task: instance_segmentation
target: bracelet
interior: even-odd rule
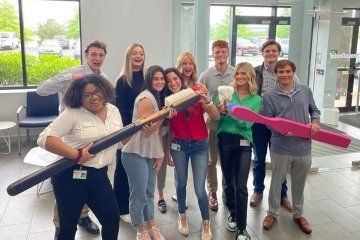
[[[77,148],[78,154],[77,158],[76,158],[72,160],[76,163],[78,163],[82,156],[82,150],[84,149],[80,148],[78,150]]]
[[[214,103],[213,102],[211,99],[210,101],[205,103],[206,105],[210,105]]]

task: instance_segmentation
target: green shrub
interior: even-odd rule
[[[1,87],[5,86],[9,86],[22,85],[22,69],[21,56],[19,52],[10,51],[6,51],[1,53],[0,54],[0,85]]]
[[[69,68],[80,65],[80,60],[73,59],[69,57],[62,57],[54,55],[41,55],[40,57],[36,57],[28,54],[26,57],[27,80],[28,86],[36,86],[41,82],[47,79],[56,75],[62,71]],[[0,87],[21,86],[23,85],[23,80],[21,64],[21,52],[7,51],[0,53]]]
[[[27,77],[29,85],[37,85],[43,81],[58,74],[59,73],[64,70],[80,65],[80,60],[73,59],[69,57],[62,57],[54,55],[44,54],[46,55],[41,55],[38,59],[36,64],[32,66],[27,68]]]

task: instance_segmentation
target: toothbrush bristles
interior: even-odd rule
[[[194,97],[198,95],[195,91],[190,88],[188,88],[180,91],[165,98],[165,106],[168,107],[176,108],[176,106],[183,103],[184,101],[184,100],[188,99],[193,96]]]

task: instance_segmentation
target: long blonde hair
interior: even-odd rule
[[[187,87],[192,86],[196,84],[198,80],[197,75],[197,66],[196,61],[192,53],[190,52],[182,52],[177,59],[176,64],[176,68],[183,74],[181,68],[182,70],[182,65],[186,58],[189,58],[192,63],[194,67],[194,70],[192,74],[189,82],[187,82]]]
[[[137,43],[134,43],[128,47],[125,53],[125,57],[121,71],[119,75],[119,78],[123,76],[125,76],[126,80],[130,87],[131,85],[132,87],[132,83],[133,71],[131,57],[133,50],[136,47],[141,47],[144,52],[144,63],[142,67],[142,69],[144,77],[145,79],[145,53],[144,49],[142,45]]]
[[[246,74],[246,75],[249,79],[249,91],[251,95],[257,94],[257,93],[256,75],[253,67],[250,63],[246,62],[242,62],[238,64],[237,64],[233,72],[233,80],[232,85],[236,90],[237,88],[237,83],[236,85],[235,75],[237,71],[241,68]]]

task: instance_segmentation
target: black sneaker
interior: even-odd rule
[[[78,224],[80,226],[85,227],[88,232],[92,234],[99,234],[100,232],[100,231],[97,225],[93,222],[89,216],[85,216],[87,217],[81,218],[79,219]]]
[[[167,208],[166,203],[164,199],[162,199],[158,201],[158,208],[160,212],[164,214],[165,212],[166,214]]]

